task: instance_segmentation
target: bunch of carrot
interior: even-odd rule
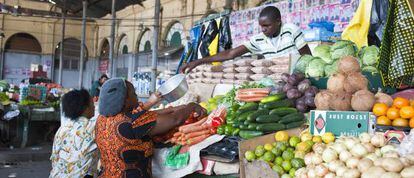
[[[270,92],[270,89],[268,88],[251,88],[249,89],[239,89],[236,93],[236,100],[243,102],[254,102],[259,101],[268,96]]]
[[[174,133],[173,137],[169,140],[166,142],[169,142],[181,145],[186,145],[190,146],[199,143],[215,133],[216,129],[211,126],[211,124],[206,124],[208,117],[206,117],[196,122],[178,127],[178,132]]]

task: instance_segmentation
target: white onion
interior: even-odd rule
[[[363,145],[366,149],[368,153],[372,153],[375,152],[375,147],[370,143],[364,143]]]
[[[326,148],[325,144],[321,143],[318,143],[314,144],[312,148],[314,152],[318,154],[322,154],[323,152]]]
[[[357,168],[357,167],[359,160],[359,159],[355,157],[350,157],[352,158],[349,158],[346,162],[347,167],[352,169]]]
[[[351,138],[349,138],[345,140],[345,146],[346,146],[348,150],[350,150],[355,146],[356,142],[356,141]]]
[[[368,133],[364,132],[363,134],[362,132],[359,136],[359,140],[363,143],[369,143],[371,139],[371,137]]]
[[[352,155],[359,158],[367,154],[367,151],[365,147],[361,144],[356,144],[356,146],[355,144],[353,148],[352,146],[351,153]]]
[[[322,155],[317,154],[313,154],[312,159],[312,163],[316,165],[321,164],[323,161],[322,157],[320,156]]]
[[[358,170],[361,172],[367,171],[369,168],[373,166],[373,161],[367,158],[363,158],[365,159],[360,160],[360,163],[359,161],[357,168],[358,166]]]
[[[308,165],[312,165],[313,164],[312,161],[313,154],[316,154],[314,153],[309,153],[305,155],[304,160],[305,164]]]
[[[384,173],[381,177],[382,178],[401,178],[401,175],[397,173],[393,172],[388,172]]]
[[[382,157],[382,154],[379,148],[376,148],[374,153],[375,153],[376,156],[381,157]]]
[[[412,165],[411,161],[407,158],[403,157],[399,158],[404,167],[408,167]]]
[[[390,151],[396,151],[396,148],[394,146],[390,145],[386,145],[384,146],[380,149],[382,154],[384,154]]]
[[[341,167],[345,166],[344,163],[339,160],[335,160],[333,161],[329,163],[328,162],[328,167],[329,171],[334,172],[336,171],[338,167],[343,166]]]
[[[332,149],[333,149],[338,153],[340,153],[344,151],[347,151],[347,149],[345,145],[343,144],[345,143],[335,143],[334,145],[333,143]]]
[[[383,134],[380,133],[376,133],[371,139],[371,144],[375,146],[376,147],[382,147],[386,144],[386,140]]]
[[[307,175],[309,178],[313,178],[317,177],[316,172],[317,171],[313,168],[309,168],[307,174]]]
[[[329,171],[325,166],[321,165],[318,165],[315,167],[316,175],[322,177],[326,175]]]
[[[398,158],[384,158],[383,163],[382,161],[382,166],[386,171],[395,172],[400,172],[403,168],[403,164],[401,162]]]
[[[356,169],[349,169],[344,175],[343,177],[346,178],[359,178],[360,176],[360,172]]]
[[[342,167],[338,167],[336,171],[336,175],[339,176],[344,176],[344,173],[348,171],[348,168],[346,167],[340,166]]]
[[[399,158],[399,155],[397,151],[390,151],[386,152],[384,155],[383,153],[383,157],[388,158]]]
[[[378,178],[382,176],[385,172],[386,171],[382,168],[377,166],[372,166],[374,167],[369,168],[367,171],[363,172],[361,178]]]
[[[308,177],[307,174],[307,169],[305,168],[301,168],[296,171],[295,172],[295,177],[302,178],[307,178]]]
[[[383,162],[385,158],[378,158],[378,159],[374,161],[374,166],[382,166],[382,162]]]
[[[327,162],[327,163],[337,159],[338,157],[337,152],[330,148],[326,149],[323,152],[322,157],[323,161]]]
[[[341,161],[346,162],[350,157],[351,159],[352,155],[351,153],[347,151],[344,151],[340,153],[339,158]]]
[[[367,158],[374,162],[374,161],[378,159],[378,157],[375,153],[371,153],[366,156],[364,157]]]
[[[404,168],[401,172],[401,175],[406,178],[410,178],[414,177],[414,166],[410,166],[412,167],[408,167]]]
[[[326,178],[334,178],[337,176],[333,173],[331,172],[327,174],[323,177]]]

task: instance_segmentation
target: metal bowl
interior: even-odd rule
[[[187,93],[188,89],[188,85],[186,79],[186,75],[184,74],[177,74],[169,79],[163,84],[159,87],[158,92],[160,92],[164,99],[169,102],[173,102],[179,99],[185,95]]]

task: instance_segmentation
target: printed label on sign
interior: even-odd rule
[[[324,111],[318,111],[314,113],[315,120],[314,121],[314,133],[320,134],[324,134],[326,129],[326,112]]]

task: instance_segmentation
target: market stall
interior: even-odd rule
[[[304,29],[308,24],[324,20],[333,22],[335,31],[324,23],[319,23],[317,28],[305,30],[312,49],[312,55],[304,55],[297,58],[290,55],[268,59],[249,55],[229,61],[198,66],[187,76],[190,91],[179,104],[197,100],[209,113],[208,117],[191,121],[172,132],[166,141],[176,146],[163,153],[165,163],[172,170],[177,171],[179,177],[195,172],[207,175],[234,175],[242,177],[359,177],[413,177],[414,162],[412,145],[414,141],[414,101],[412,73],[412,64],[414,49],[408,43],[412,42],[414,31],[397,25],[413,21],[412,16],[401,15],[410,13],[408,1],[390,1],[388,26],[382,28],[385,34],[375,33],[382,42],[382,46],[368,45],[369,37],[357,35],[368,34],[369,23],[358,21],[362,18],[370,18],[364,10],[367,2],[352,1],[339,4],[332,3],[316,7],[297,1],[274,3],[289,15],[281,17],[286,21],[297,23]],[[245,38],[259,32],[254,24],[258,14],[263,7],[230,13],[230,29],[233,44],[240,44]],[[183,56],[183,63],[201,58],[199,42],[205,32],[193,31],[193,46]],[[337,19],[334,8],[347,9],[346,17]],[[327,13],[313,13],[303,20],[301,15],[311,11]],[[168,162],[172,155],[183,162]],[[194,155],[191,148],[202,146]],[[383,6],[372,7],[373,14]],[[398,32],[405,33],[403,38],[398,38]],[[232,171],[221,171],[221,167]],[[360,28],[361,22],[366,27]],[[199,162],[194,163],[195,156]]]

